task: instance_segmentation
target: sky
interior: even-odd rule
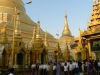
[[[26,11],[26,12],[33,21],[37,23],[38,19],[40,20],[40,24],[42,29],[45,31],[50,32],[48,33],[52,34],[55,38],[57,33],[58,35],[59,33],[59,37],[61,37],[63,29],[64,29],[64,16],[66,12],[68,18],[68,22],[69,28],[73,36],[77,37],[79,34],[79,27],[83,32],[85,28],[86,30],[87,28],[87,23],[89,20],[90,15],[92,11],[93,1],[94,0],[32,0],[32,3],[29,5],[25,5]],[[29,0],[23,0],[24,2],[24,3],[28,1]]]

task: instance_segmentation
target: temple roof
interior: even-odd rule
[[[94,0],[93,9],[93,10],[90,17],[90,22],[87,23],[88,27],[87,30],[85,30],[82,34],[82,36],[87,36],[94,35],[100,33],[100,0],[96,1],[98,0]]]
[[[87,25],[89,26],[87,27],[93,27],[97,25],[100,25],[100,21],[99,23],[100,19],[100,0],[97,1],[95,0],[93,6],[93,10],[90,17],[90,23],[89,21]]]

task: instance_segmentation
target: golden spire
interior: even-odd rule
[[[34,28],[33,33],[33,35],[32,39],[35,39],[36,37],[36,26],[34,26],[33,30]]]
[[[59,42],[57,42],[56,49],[58,52],[60,49],[60,47]]]
[[[58,59],[62,58],[62,54],[61,49],[58,41],[56,47],[56,51],[58,54]]]
[[[34,26],[33,29],[33,34],[32,39],[30,43],[32,44],[35,40],[36,36],[36,26]]]
[[[64,56],[65,60],[69,60],[70,56],[70,51],[68,47],[68,44],[66,42],[66,48],[64,53],[65,55]]]
[[[47,30],[45,33],[44,44],[47,48],[49,45],[47,37]]]
[[[40,27],[40,21],[38,21],[37,26],[37,28],[36,39],[40,39],[41,38]]]
[[[96,0],[93,0],[94,3],[96,3]]]
[[[100,0],[98,0],[98,11],[100,11]],[[100,12],[99,15],[100,17]]]
[[[79,47],[82,48],[82,37],[81,36],[82,32],[79,27]]]
[[[93,9],[92,13],[90,17],[91,22],[88,23],[88,26],[91,27],[92,27],[99,24],[99,19],[100,21],[99,17],[100,18],[99,14],[100,16],[100,14],[98,9],[99,5],[96,0],[94,0]]]
[[[62,35],[63,36],[71,36],[71,33],[68,26],[67,15],[65,13],[64,25],[64,29]]]

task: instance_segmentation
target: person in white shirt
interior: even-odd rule
[[[98,65],[100,68],[100,62],[99,60]]]
[[[7,75],[14,75],[13,72],[14,72],[14,68],[12,68],[8,70],[11,72]]]
[[[43,75],[46,75],[46,71],[47,65],[45,63],[43,66]]]
[[[31,66],[32,70],[32,75],[35,75],[36,71],[36,64],[33,63]]]
[[[53,69],[53,75],[57,75],[56,74],[57,67],[55,63],[54,62]]]
[[[70,62],[68,61],[66,62],[69,67],[70,63]]]
[[[61,65],[62,74],[64,71],[64,64],[66,63],[62,62]]]
[[[73,75],[72,71],[73,69],[73,65],[71,60],[69,66],[69,71],[70,75]]]
[[[98,71],[99,69],[98,75],[100,75],[100,61],[98,61]]]
[[[65,61],[64,68],[64,75],[68,75],[68,66],[66,62]]]
[[[79,70],[78,72],[79,65],[78,67],[78,62],[76,60],[75,65],[76,74],[78,74]]]
[[[9,73],[11,74],[7,74],[9,75],[13,75],[13,73]]]
[[[46,72],[47,70],[47,75],[49,75],[50,71],[50,63],[47,63]]]
[[[41,64],[40,63],[39,68],[38,75],[42,75],[43,71],[43,65]]]

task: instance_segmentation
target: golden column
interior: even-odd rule
[[[14,45],[15,38],[14,40],[15,36],[15,32],[16,20],[16,6],[14,10],[15,11],[14,20],[14,24],[13,35],[13,39],[12,52],[12,68],[14,64],[14,49],[15,45],[14,47],[15,43]]]
[[[92,56],[91,52],[92,54],[91,49],[90,39],[86,40],[88,41],[88,46],[89,58],[87,59],[91,60]]]
[[[26,59],[25,63],[26,67],[28,65],[27,58],[28,57],[26,53],[25,58]]]
[[[17,54],[15,54],[15,60],[14,65],[18,64],[17,63]]]
[[[41,53],[39,53],[39,63],[41,63]]]

